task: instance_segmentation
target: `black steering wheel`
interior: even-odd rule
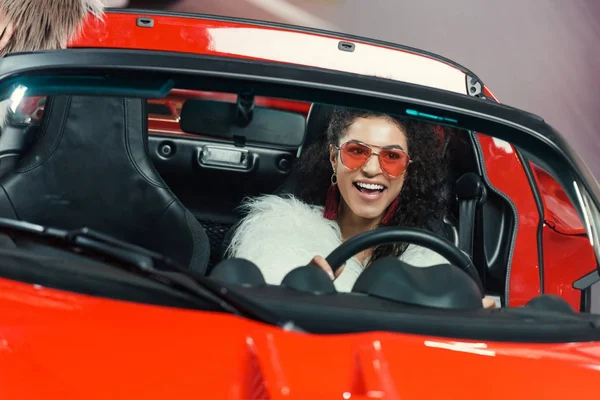
[[[460,268],[468,274],[477,284],[483,294],[483,285],[476,269],[470,257],[449,241],[424,230],[415,228],[393,227],[380,228],[360,234],[350,239],[342,244],[329,255],[326,260],[335,273],[347,260],[360,252],[379,245],[391,244],[400,242],[422,246],[438,253],[451,263],[451,264]]]

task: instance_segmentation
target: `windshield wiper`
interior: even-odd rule
[[[131,272],[192,295],[217,305],[226,312],[241,316],[272,325],[288,330],[300,332],[305,332],[293,322],[282,318],[251,299],[227,288],[212,280],[191,271],[171,259],[160,254],[102,233],[86,228],[67,230],[52,228],[17,220],[0,218],[0,232],[28,238],[81,255],[95,257],[101,256],[113,265],[125,268]]]

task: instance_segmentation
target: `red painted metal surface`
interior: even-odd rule
[[[353,41],[356,47],[354,52],[339,51],[338,44],[345,39],[334,34],[325,35],[278,27],[228,21],[220,21],[190,16],[148,15],[154,19],[152,28],[139,27],[136,22],[139,15],[111,12],[101,21],[90,18],[78,38],[70,43],[69,47],[117,48],[188,53],[295,64],[395,79],[466,94],[466,74],[450,64],[419,54],[395,49],[363,41]]]
[[[510,144],[483,134],[477,134],[482,149],[485,166],[489,179],[493,186],[507,195],[513,201],[518,213],[518,226],[517,235],[509,277],[509,306],[519,306],[524,304],[532,298],[540,294],[540,280],[537,241],[537,231],[540,217],[535,202],[531,188],[522,164]]]
[[[546,171],[532,162],[530,162],[542,199],[544,210],[544,222],[558,232],[567,235],[587,235],[585,228],[576,210],[561,185]]]
[[[499,102],[499,101],[487,86],[484,86],[483,92],[485,96],[489,97],[493,99],[497,102]]]
[[[576,310],[580,310],[581,304],[581,291],[577,290],[573,288],[573,282],[581,278],[596,268],[596,261],[594,252],[587,236],[581,235],[578,236],[562,234],[553,229],[547,224],[543,228],[544,268],[544,288],[546,294],[552,294],[560,296],[564,299]]]
[[[544,261],[544,285],[545,293],[558,295],[564,298],[574,309],[579,310],[581,303],[581,292],[573,288],[572,283],[595,269],[597,264],[593,248],[587,236],[586,230],[573,205],[560,184],[546,171],[531,161],[530,164],[541,196],[544,209],[543,247]]]
[[[365,334],[324,336],[293,333],[233,316],[135,304],[91,297],[0,279],[0,308],[3,314],[0,329],[0,396],[4,399],[105,399],[109,398],[178,399],[403,399],[444,398],[479,399],[484,393],[486,399],[572,399],[575,392],[580,396],[591,395],[597,391],[598,366],[600,362],[600,343],[533,344],[488,343],[379,332]]]

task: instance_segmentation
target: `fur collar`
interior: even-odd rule
[[[68,42],[80,32],[82,25],[89,13],[97,17],[101,17],[103,13],[103,0],[0,0],[0,10],[4,12],[7,19],[14,23],[14,32],[6,47],[0,50],[0,56],[15,52],[21,52],[47,50],[54,50],[67,47]]]
[[[103,17],[104,5],[103,0],[0,0],[0,12],[7,20],[12,22],[14,26],[14,32],[5,47],[0,49],[0,58],[11,53],[62,49],[67,47],[69,41],[74,40],[80,32],[86,19],[90,14],[100,21]],[[11,104],[10,99],[0,100],[0,130],[5,128]]]
[[[322,207],[311,206],[292,196],[281,197],[274,195],[265,195],[248,201],[243,207],[246,215],[238,227],[232,238],[228,251],[231,257],[248,259],[256,264],[262,271],[268,284],[279,284],[288,272],[300,266],[308,264],[314,256],[319,255],[325,257],[332,251],[341,244],[341,233],[336,222],[325,219],[322,215],[323,211]]]
[[[286,274],[297,267],[308,264],[314,256],[319,255],[325,257],[341,244],[341,234],[338,224],[323,217],[323,208],[307,204],[292,196],[265,195],[247,201],[243,207],[246,215],[233,235],[227,252],[229,257],[243,258],[253,262],[261,269],[267,283],[276,285],[281,283]],[[445,259],[436,253],[422,247],[410,245],[399,259],[418,267],[423,267],[446,263]],[[335,281],[337,291],[350,291],[356,279],[362,270],[360,263],[354,258],[347,262],[343,272]]]

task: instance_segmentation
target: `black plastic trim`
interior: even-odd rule
[[[596,269],[587,274],[573,283],[573,288],[581,291],[580,304],[580,312],[588,313],[592,312],[591,308],[592,304],[592,287],[600,281],[600,271]]]
[[[493,185],[489,179],[483,156],[483,152],[481,145],[474,132],[471,132],[471,136],[475,146],[475,151],[478,162],[481,168],[481,175],[490,191],[496,194],[507,202],[513,212],[514,222],[513,230],[511,236],[505,283],[504,303],[503,306],[508,306],[510,295],[510,277],[512,269],[512,264],[519,223],[519,216],[517,208],[508,196]]]
[[[591,286],[581,291],[580,308],[580,312],[585,313],[590,313],[591,311],[591,306],[592,302],[591,295]]]
[[[281,158],[285,157],[293,159],[296,149],[273,148],[260,145],[247,145],[242,148],[238,147],[232,142],[215,140],[202,137],[176,137],[172,135],[149,132],[149,149],[152,160],[158,167],[173,171],[180,171],[185,168],[190,170],[199,169],[221,170],[244,174],[255,172],[262,176],[274,175],[281,179],[289,174],[289,170],[280,171],[277,167]],[[220,166],[202,166],[198,161],[198,150],[205,146],[213,146],[225,149],[248,151],[249,163],[249,168],[245,169],[230,167],[226,165]],[[159,146],[163,144],[173,144],[178,151],[169,157],[165,157],[160,152]]]
[[[490,310],[452,310],[410,306],[406,304],[357,293],[338,293],[333,295],[317,296],[280,287],[267,285],[259,288],[239,287],[240,292],[265,307],[296,322],[306,330],[316,334],[342,334],[379,331],[400,332],[406,334],[434,335],[438,337],[449,337],[459,339],[529,343],[549,343],[586,342],[600,340],[600,317],[587,314],[577,314],[535,309],[528,306]]]
[[[597,268],[584,276],[580,278],[573,283],[573,288],[577,290],[584,290],[590,288],[595,284],[600,282],[600,272]]]
[[[530,185],[539,215],[539,219],[537,233],[537,242],[538,250],[537,248],[539,269],[540,289],[540,294],[545,294],[544,268],[543,245],[543,229],[545,222],[544,208],[542,198],[534,176],[534,174],[528,161],[521,153],[518,149],[515,149],[516,154],[522,165],[525,173]]]
[[[145,17],[138,17],[136,21],[136,25],[139,27],[146,28],[150,28],[154,27],[154,22],[153,18]]]
[[[92,260],[77,260],[77,256],[69,254],[60,258],[46,255],[38,255],[39,249],[27,253],[27,249],[0,249],[0,276],[7,279],[93,296],[137,303],[191,309],[213,309],[212,304],[155,282],[115,268],[100,261]],[[77,272],[73,266],[80,267]]]
[[[341,51],[348,52],[354,52],[355,48],[355,44],[351,42],[345,41],[339,41],[338,45],[338,49]]]
[[[345,41],[356,41],[368,44],[380,46],[424,56],[449,65],[474,78],[483,84],[482,80],[470,70],[452,60],[437,54],[423,50],[391,42],[344,33],[314,28],[276,22],[209,14],[170,11],[162,10],[127,9],[111,8],[107,8],[106,13],[147,15],[201,19],[225,22],[230,22],[253,25],[263,27],[271,27],[290,30],[292,31],[322,35]]]
[[[476,97],[485,100],[489,100],[495,102],[494,98],[489,98],[485,96],[483,91],[484,85],[479,78],[468,75],[466,75],[466,84],[467,92],[469,96]]]
[[[573,288],[581,291],[580,308],[580,312],[589,313],[591,312],[592,298],[592,287],[600,281],[600,272],[597,268],[573,283]]]

